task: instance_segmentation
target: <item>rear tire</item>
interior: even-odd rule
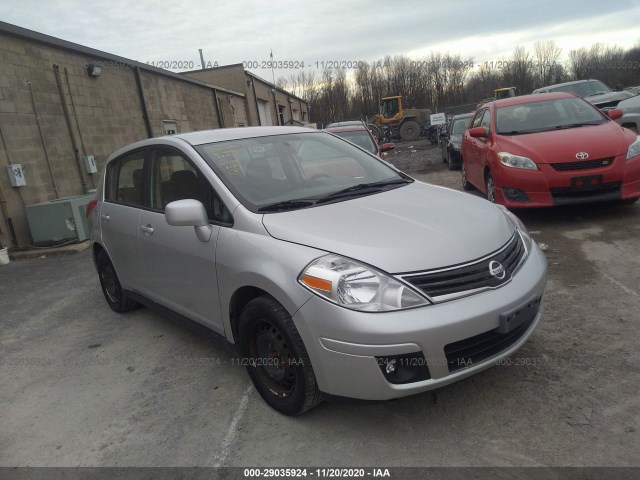
[[[414,141],[418,139],[420,134],[420,126],[417,122],[412,120],[408,120],[403,123],[400,128],[400,134],[401,140],[405,141]]]
[[[123,313],[134,309],[138,307],[139,303],[128,298],[122,288],[112,263],[104,250],[102,250],[97,254],[96,263],[101,287],[106,300],[110,308],[117,313]]]
[[[286,415],[296,415],[306,412],[321,402],[321,396],[307,351],[289,313],[271,297],[263,296],[250,301],[242,311],[239,323],[239,344],[248,373],[257,391],[272,408]]]
[[[464,161],[465,160],[461,159],[461,168],[460,166],[461,174],[462,186],[465,191],[471,191],[475,189],[475,188],[468,180],[466,175],[466,171]]]

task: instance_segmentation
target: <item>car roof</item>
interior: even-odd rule
[[[136,149],[158,144],[171,145],[178,147],[184,146],[184,142],[194,146],[211,143],[260,137],[290,134],[299,134],[304,133],[321,134],[321,131],[312,128],[288,126],[264,126],[262,127],[250,127],[224,128],[191,132],[155,137],[139,141],[122,147],[114,152],[108,157],[107,162],[125,153]]]
[[[451,119],[454,120],[462,118],[468,118],[474,115],[475,112],[468,112],[470,113],[457,114],[452,116]]]
[[[539,92],[537,91],[548,89],[552,89],[565,86],[581,84],[591,82],[597,81],[602,83],[604,83],[599,80],[595,79],[581,79],[583,80],[578,80],[554,84],[538,88],[533,91],[535,92]]]
[[[260,137],[286,134],[303,133],[313,133],[318,131],[314,129],[304,127],[282,126],[264,126],[260,127],[251,127],[225,128],[192,132],[174,135],[172,137],[181,139],[193,145],[198,145],[223,141]]]
[[[334,133],[342,132],[361,131],[368,131],[368,130],[364,125],[360,124],[358,125],[328,127],[323,130],[329,132]]]
[[[353,120],[351,121],[346,121],[334,122],[329,124],[324,128],[331,128],[344,126],[361,125],[363,124],[363,121],[359,120]]]
[[[532,103],[548,100],[555,100],[565,98],[581,98],[578,96],[569,92],[548,92],[550,93],[533,94],[514,97],[507,98],[490,102],[488,103],[493,103],[498,108],[509,106]]]

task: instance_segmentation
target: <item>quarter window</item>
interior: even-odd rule
[[[107,172],[107,183],[105,191],[105,200],[135,206],[146,206],[146,201],[144,175],[144,152],[140,151],[126,156],[112,162]]]

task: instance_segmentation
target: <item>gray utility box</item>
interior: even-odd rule
[[[95,193],[62,198],[27,206],[26,210],[27,218],[34,244],[41,245],[57,243],[65,241],[83,241],[89,238],[89,229],[86,214],[86,206],[88,202],[95,198]]]

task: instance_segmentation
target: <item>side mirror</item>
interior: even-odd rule
[[[488,133],[485,127],[476,127],[469,129],[469,135],[474,138],[486,138],[488,137]]]
[[[616,91],[620,92],[624,90],[624,85],[622,84],[617,84],[616,87]]]
[[[381,146],[381,151],[383,151],[383,152],[395,149],[395,144],[393,143],[383,143]]]
[[[205,208],[201,202],[193,199],[184,199],[171,202],[165,206],[165,218],[168,225],[175,226],[192,226],[195,230],[197,238],[201,241],[206,242],[210,239],[213,229],[209,223],[207,214]]]
[[[623,111],[619,109],[611,109],[613,110],[608,110],[607,113],[608,117],[612,120],[615,120],[622,117],[623,115]]]

